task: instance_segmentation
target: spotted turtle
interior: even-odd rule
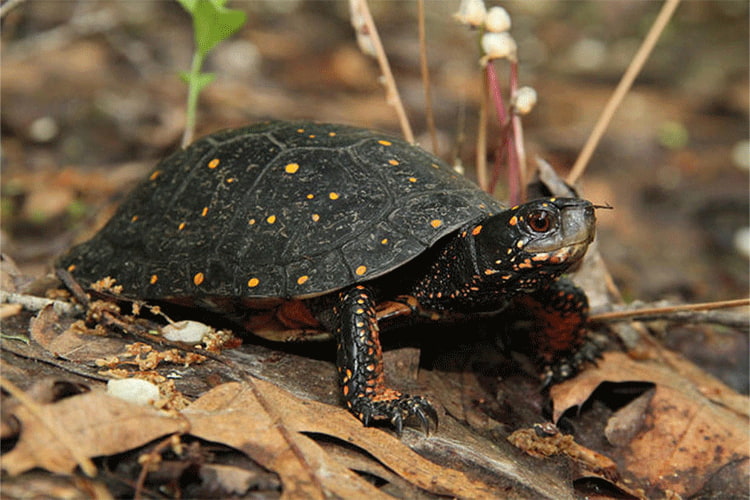
[[[380,327],[395,325],[404,317],[426,321],[456,320],[500,311],[514,300],[541,319],[531,336],[548,379],[564,378],[574,372],[583,359],[578,353],[585,340],[586,296],[559,276],[583,256],[594,236],[595,216],[591,202],[574,198],[546,198],[507,208],[450,168],[446,163],[410,143],[378,132],[342,125],[276,121],[214,133],[167,157],[128,197],[105,227],[87,242],[73,248],[58,264],[86,286],[109,275],[123,287],[123,295],[136,298],[180,302],[241,315],[246,330],[272,340],[303,340],[327,335],[335,337],[340,385],[346,405],[365,425],[387,420],[399,431],[407,420],[428,429],[437,424],[437,413],[425,398],[396,391],[384,383]]]

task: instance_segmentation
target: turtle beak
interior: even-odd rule
[[[561,215],[561,234],[563,244],[587,246],[593,241],[595,234],[596,219],[594,206],[586,200],[574,199],[558,199],[555,204],[560,209]]]

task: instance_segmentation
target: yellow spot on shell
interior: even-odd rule
[[[331,137],[332,137],[336,136],[336,132],[330,132],[327,134]]]
[[[309,276],[305,275],[302,275],[304,276],[300,276],[297,280],[297,284],[299,285],[302,285],[309,280]]]
[[[307,194],[306,197],[308,199],[312,199],[314,198],[314,194],[310,193],[311,194]]]
[[[266,220],[268,224],[273,224],[275,223],[277,218],[276,217],[275,215],[269,215]]]
[[[481,232],[483,228],[482,225],[477,225],[472,231],[472,235],[476,236],[477,235]]]
[[[300,133],[304,133],[304,129],[302,128],[300,128],[296,130],[298,131],[296,132]]]
[[[196,286],[198,286],[202,284],[205,278],[204,274],[201,272],[197,272],[193,277],[193,281]]]
[[[415,177],[410,177],[408,178],[409,182],[415,183],[417,182],[417,178]]]
[[[252,278],[250,278],[247,283],[247,286],[251,288],[258,286],[259,282],[259,279],[254,277]]]
[[[391,165],[394,166],[400,165],[399,164],[398,160],[392,159],[387,162]]]
[[[230,178],[226,179],[226,182],[231,184],[232,183],[236,181],[238,179],[234,178]]]
[[[315,213],[316,214],[312,214],[311,219],[315,222],[319,221],[320,219],[320,218],[319,214]]]
[[[154,274],[152,275],[151,276],[149,281],[151,285],[155,284],[158,280],[158,275]]]
[[[254,225],[256,223],[256,219],[252,218],[248,220],[248,224],[250,225]]]
[[[331,200],[335,200],[339,198],[339,194],[335,192],[331,192],[329,193],[329,197]]]
[[[285,172],[289,174],[293,174],[297,172],[299,169],[299,164],[295,163],[290,163],[285,166]]]
[[[316,136],[315,134],[311,134],[307,137],[311,138],[315,138]]]
[[[136,222],[139,218],[139,216],[137,215],[133,215],[131,218],[131,222]]]
[[[363,265],[361,265],[356,268],[355,273],[360,276],[364,275],[366,273],[367,269],[367,267]]]
[[[156,180],[161,174],[162,173],[161,170],[156,170],[150,175],[149,180],[152,181]]]
[[[443,221],[439,219],[434,219],[430,221],[430,225],[434,228],[436,228],[440,227],[443,223]]]
[[[181,222],[178,227],[179,232],[180,231],[182,230],[186,227],[186,223],[185,222]]]
[[[215,169],[219,165],[220,161],[218,158],[214,158],[208,163],[208,167],[211,169]]]
[[[509,219],[508,223],[510,226],[514,226],[517,225],[518,221],[518,218],[514,215]]]
[[[68,266],[67,269],[68,272],[72,272],[75,271],[76,267],[76,265],[74,264],[72,264]]]
[[[381,240],[381,244],[385,245],[388,244],[388,238],[384,238]]]
[[[208,211],[208,207],[204,207],[201,212],[201,216],[205,217],[207,215]]]
[[[393,144],[389,141],[385,140],[379,140],[378,143],[384,146],[390,146]]]

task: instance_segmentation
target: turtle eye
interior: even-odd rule
[[[551,214],[545,210],[535,210],[529,214],[527,219],[529,228],[536,232],[542,233],[550,230],[553,223]]]

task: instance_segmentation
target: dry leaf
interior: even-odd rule
[[[71,473],[77,464],[68,449],[60,441],[57,436],[66,434],[69,442],[76,443],[79,452],[88,457],[111,455],[133,449],[161,436],[184,430],[185,424],[183,420],[170,417],[152,408],[135,405],[109,396],[98,390],[68,398],[52,404],[38,405],[46,422],[53,424],[51,429],[24,406],[18,406],[15,415],[22,424],[19,440],[13,449],[1,457],[2,468],[13,476],[38,466],[54,473]]]
[[[736,461],[747,460],[750,447],[747,430],[748,422],[744,415],[713,403],[689,381],[662,364],[652,361],[635,362],[623,353],[607,353],[597,368],[588,369],[575,379],[551,388],[551,392],[555,405],[554,419],[559,419],[563,412],[569,408],[581,405],[602,382],[650,382],[655,384],[654,393],[642,416],[643,424],[626,445],[624,450],[626,469],[632,474],[645,480],[650,486],[688,496],[700,490],[707,481],[723,467]]]
[[[223,443],[240,450],[266,468],[280,474],[284,498],[325,498],[328,492],[343,498],[386,498],[375,487],[364,481],[346,467],[332,460],[310,439],[289,428],[290,423],[283,420],[275,421],[255,395],[250,387],[237,383],[228,383],[217,387],[206,393],[183,412],[190,421],[192,435],[211,441]],[[270,384],[258,380],[254,382],[265,398],[270,393],[281,390]],[[280,410],[275,401],[269,401],[274,408]]]
[[[240,449],[266,467],[280,474],[285,492],[292,499],[302,496],[317,497],[324,491],[346,498],[378,498],[382,493],[345,467],[331,459],[313,440],[299,433],[326,434],[363,449],[391,470],[414,485],[436,494],[467,498],[492,497],[491,491],[484,485],[472,480],[460,472],[438,466],[417,454],[395,437],[378,429],[365,428],[345,410],[313,401],[301,400],[267,381],[255,380],[253,383],[264,401],[259,401],[250,387],[236,383],[223,384],[208,392],[182,413],[193,423],[191,434],[209,440],[221,442]],[[266,408],[272,408],[275,416],[268,415]]]

